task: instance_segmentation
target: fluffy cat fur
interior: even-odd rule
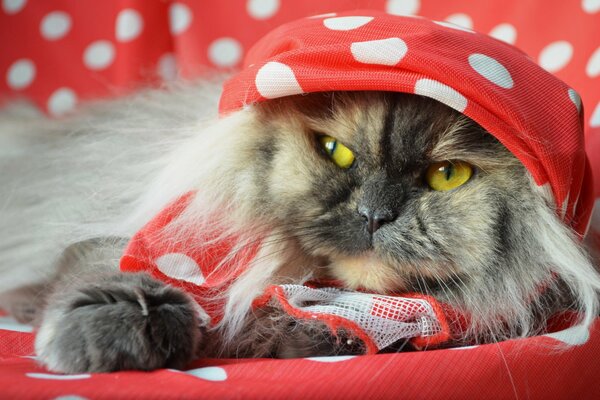
[[[470,326],[452,344],[489,342],[541,333],[549,316],[568,307],[582,312],[581,324],[588,326],[597,314],[600,279],[578,237],[559,220],[552,199],[535,185],[522,164],[492,136],[468,118],[434,100],[407,94],[372,92],[321,93],[271,100],[215,121],[218,84],[204,84],[143,93],[129,99],[98,104],[72,118],[50,122],[27,114],[21,106],[5,111],[0,127],[2,145],[0,188],[0,303],[20,318],[40,325],[35,347],[43,364],[56,371],[72,372],[181,367],[194,356],[279,357],[362,353],[362,343],[342,332],[335,337],[322,325],[297,321],[275,309],[251,311],[251,301],[272,283],[302,283],[313,278],[336,278],[352,290],[361,287],[377,293],[422,292],[470,313]],[[226,301],[224,320],[209,330],[187,294],[144,276],[117,273],[119,255],[128,239],[170,201],[191,190],[199,190],[185,212],[165,229],[164,235],[200,235],[207,230],[238,238],[238,250],[264,237],[258,256],[222,295]],[[475,174],[466,184],[450,192],[433,192],[423,180],[424,171],[433,161],[464,160],[475,166]],[[317,145],[319,134],[331,135],[354,151],[357,160],[349,170],[339,169]],[[387,220],[372,236],[367,230],[361,209],[385,213]]]

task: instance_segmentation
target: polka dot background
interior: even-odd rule
[[[0,96],[5,99],[20,96],[31,98],[52,115],[63,115],[85,99],[118,95],[157,79],[174,79],[177,73],[187,78],[197,77],[211,69],[229,69],[239,67],[248,48],[268,31],[283,23],[300,17],[358,8],[378,9],[394,14],[425,16],[460,29],[474,29],[520,47],[547,70],[554,73],[579,92],[585,105],[585,120],[588,128],[600,128],[600,0],[576,0],[568,2],[548,2],[541,0],[525,2],[494,0],[485,2],[474,2],[467,0],[327,0],[316,2],[287,2],[279,0],[233,0],[225,2],[211,2],[188,0],[149,2],[138,0],[109,1],[89,3],[36,0],[1,0],[0,19],[0,43],[5,43],[0,54]],[[70,90],[71,96],[60,96],[52,103],[49,98],[60,89]]]

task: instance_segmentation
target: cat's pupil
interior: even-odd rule
[[[449,182],[453,174],[454,169],[452,165],[451,164],[443,167],[442,166],[443,171],[442,171],[445,175],[446,180]]]

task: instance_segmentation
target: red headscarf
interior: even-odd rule
[[[591,173],[584,149],[581,99],[578,94],[563,82],[543,69],[517,48],[488,36],[445,22],[436,22],[417,17],[397,16],[375,11],[355,11],[329,16],[305,18],[280,26],[260,40],[247,54],[244,69],[225,84],[220,103],[220,113],[226,114],[250,104],[280,97],[310,92],[363,90],[414,93],[435,99],[472,118],[504,144],[525,166],[538,184],[551,192],[561,218],[579,234],[584,235],[588,227],[593,205],[593,191]]]

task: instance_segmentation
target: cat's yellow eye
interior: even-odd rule
[[[446,191],[454,189],[466,183],[470,179],[473,174],[473,167],[468,163],[461,161],[445,161],[432,164],[428,167],[426,174],[426,180],[431,189],[438,191]]]
[[[332,160],[337,166],[341,168],[346,169],[351,167],[353,163],[355,158],[353,152],[348,148],[344,145],[339,142],[335,138],[325,135],[321,135],[319,139],[320,144]]]

